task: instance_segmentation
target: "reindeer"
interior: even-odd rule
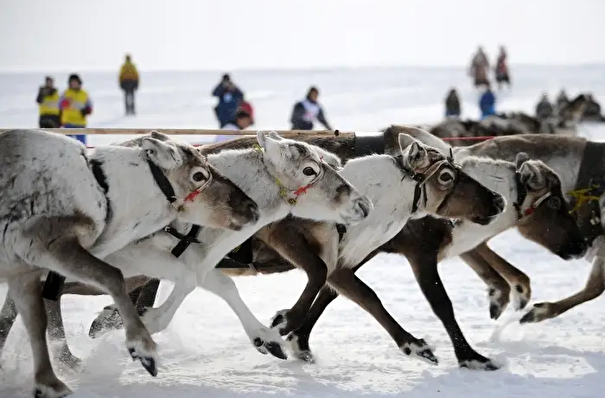
[[[253,226],[236,231],[206,227],[200,228],[189,223],[175,222],[165,229],[129,245],[105,258],[107,262],[118,268],[127,276],[140,274],[175,281],[175,286],[168,300],[160,307],[147,310],[142,318],[150,333],[154,334],[166,328],[182,302],[197,285],[222,297],[240,317],[245,331],[258,351],[264,354],[269,352],[282,359],[287,359],[280,345],[282,340],[278,334],[260,323],[241,299],[232,280],[213,268],[227,253],[245,241],[262,227],[290,215],[311,220],[328,220],[351,226],[367,217],[373,205],[366,196],[362,195],[327,163],[340,166],[340,161],[336,156],[317,147],[283,138],[273,132],[268,135],[260,131],[257,135],[258,146],[254,148],[224,151],[208,155],[208,162],[238,185],[259,205],[260,218]],[[64,343],[61,354],[65,360],[73,366],[79,362]],[[187,251],[184,243],[193,247]]]
[[[34,361],[35,397],[64,397],[72,392],[56,375],[50,362],[46,338],[47,320],[43,305],[40,277],[46,270],[89,284],[112,296],[124,317],[127,347],[133,360],[139,360],[152,377],[157,375],[157,355],[155,343],[139,317],[125,289],[125,283],[121,271],[101,259],[178,219],[219,228],[238,230],[256,222],[259,216],[257,204],[217,171],[190,145],[172,140],[158,133],[152,133],[140,138],[141,147],[102,146],[88,152],[83,144],[65,136],[36,130],[12,130],[0,134],[0,191],[0,226],[3,232],[3,243],[0,252],[0,282],[8,282],[9,294],[22,317],[30,338]]]
[[[419,206],[421,211],[430,211],[447,216],[466,217],[481,223],[489,223],[502,209],[504,204],[500,196],[486,189],[462,173],[444,157],[412,140],[406,142],[406,134],[400,136],[400,149],[410,147],[397,164],[392,157],[375,155],[350,161],[341,172],[359,180],[360,184],[369,189],[379,181],[386,187],[373,194],[382,199],[381,203],[384,214],[396,214],[396,223],[399,227],[392,225],[383,226],[387,235],[382,240],[388,240],[388,235],[398,230],[410,216],[412,210],[416,211],[415,207]],[[336,235],[330,236],[330,232],[336,233],[336,226],[332,224],[314,222],[291,218],[272,225],[281,225],[281,230],[287,230],[292,222],[299,224],[304,228],[305,223],[311,229],[318,227],[325,233],[326,241],[320,236],[313,237],[318,246],[311,248],[315,251],[315,255],[324,266],[324,270],[320,272],[320,277],[336,267],[325,265],[324,261],[329,260],[333,265],[337,258],[338,240]],[[398,196],[388,195],[385,189],[404,193],[414,187],[414,195],[406,199]],[[422,182],[412,182],[410,173],[413,166],[416,174],[421,171],[427,173]],[[305,270],[311,270],[311,266],[318,263],[307,265],[308,257],[304,257],[299,253],[291,253],[299,258]],[[287,243],[291,234],[284,234],[284,238],[279,244],[283,251],[287,253]],[[281,331],[292,324],[292,320],[300,322],[289,314],[280,318],[290,321]],[[267,231],[276,229],[267,226],[264,232],[260,231],[257,235],[267,237],[272,235]],[[425,202],[420,203],[420,198],[417,193],[419,188],[425,190]],[[366,228],[378,227],[384,216],[370,223]],[[294,246],[303,235],[293,236],[290,247]],[[331,257],[328,249],[322,249],[321,244],[333,248]],[[310,283],[315,283],[318,278],[310,273]],[[474,202],[469,206],[462,204],[467,202],[472,197]],[[357,236],[352,234],[347,231],[347,236]],[[310,285],[318,290],[323,284],[316,287]],[[379,246],[381,242],[376,242],[374,246]],[[392,224],[389,217],[387,224]],[[350,240],[344,239],[345,244]],[[275,235],[271,238],[275,241]]]

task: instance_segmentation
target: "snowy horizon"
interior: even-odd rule
[[[4,39],[0,44],[0,71],[8,72],[115,71],[123,61],[124,53],[131,53],[135,62],[142,71],[172,71],[275,70],[413,66],[418,67],[467,66],[478,45],[483,46],[491,62],[495,60],[500,45],[506,45],[510,65],[582,65],[605,64],[605,48],[602,44],[605,28],[599,19],[605,14],[605,2],[597,0],[536,0],[529,2],[518,0],[495,0],[487,3],[480,0],[434,1],[359,0],[354,2],[343,0],[306,0],[304,4],[274,0],[230,0],[219,2],[208,0],[142,0],[90,2],[71,0],[22,0],[18,1],[0,0],[0,33]]]

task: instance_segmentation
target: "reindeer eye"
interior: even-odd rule
[[[451,171],[447,170],[445,170],[441,172],[439,176],[439,182],[447,184],[448,183],[452,181],[454,177]]]
[[[562,204],[561,199],[558,197],[552,197],[548,199],[547,204],[548,207],[554,210],[558,210],[561,208]]]
[[[305,167],[303,170],[303,174],[307,176],[313,176],[317,174],[315,170],[311,167]]]
[[[205,180],[205,175],[201,172],[197,171],[199,172],[194,173],[192,177],[195,182],[199,182]]]

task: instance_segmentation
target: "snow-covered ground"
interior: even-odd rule
[[[490,373],[458,369],[448,336],[422,296],[404,257],[381,254],[359,272],[361,278],[374,288],[391,314],[414,335],[427,338],[435,347],[440,364],[436,367],[407,357],[398,350],[388,335],[369,315],[344,298],[337,299],[320,319],[310,342],[319,362],[312,365],[260,355],[250,344],[236,318],[221,300],[199,289],[187,298],[168,330],[155,336],[163,363],[155,380],[129,358],[123,344],[123,332],[113,333],[99,340],[90,340],[86,332],[97,311],[110,302],[108,297],[82,299],[67,295],[63,301],[67,333],[74,353],[84,359],[84,369],[79,374],[59,373],[76,391],[73,397],[204,397],[221,398],[241,396],[254,397],[384,397],[401,394],[409,398],[459,397],[602,397],[605,372],[605,315],[602,298],[589,302],[555,320],[522,326],[515,322],[522,315],[509,309],[497,323],[489,319],[485,288],[476,275],[458,258],[441,263],[442,278],[454,304],[457,317],[468,339],[480,352],[506,363],[501,370]],[[437,121],[442,114],[444,93],[454,84],[462,92],[464,117],[477,117],[476,95],[462,69],[383,68],[379,69],[286,72],[274,71],[236,72],[231,75],[254,105],[258,128],[286,129],[292,103],[303,95],[310,84],[318,85],[328,118],[336,128],[369,132],[393,123],[413,123]],[[208,94],[221,73],[196,72],[172,74],[167,72],[142,75],[142,89],[138,97],[138,115],[134,118],[123,118],[122,100],[114,74],[81,73],[96,107],[89,127],[183,127],[214,128],[213,99]],[[566,262],[521,237],[516,231],[509,231],[491,240],[490,247],[532,276],[534,301],[556,300],[580,289],[588,275],[589,264],[582,260]],[[513,67],[513,90],[500,95],[498,109],[533,111],[533,106],[543,90],[554,96],[563,86],[571,97],[579,91],[591,91],[605,104],[605,67]],[[302,272],[294,271],[287,274],[238,278],[237,284],[245,301],[257,316],[268,323],[275,311],[292,306],[307,280]],[[43,76],[31,74],[0,75],[0,127],[34,127],[37,122],[35,95]],[[22,323],[17,321],[0,362],[0,398],[29,397],[32,377],[31,352]],[[605,140],[605,127],[581,126],[581,135],[597,140]],[[92,146],[127,137],[90,137]],[[55,76],[59,84],[66,80],[66,74]],[[0,286],[0,298],[5,294],[6,286]],[[164,286],[160,300],[168,294]],[[200,142],[204,137],[189,137]]]

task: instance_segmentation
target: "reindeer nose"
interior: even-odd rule
[[[363,215],[363,219],[367,217],[370,211],[370,206],[364,198],[361,198],[356,201],[356,206]]]
[[[497,194],[494,199],[493,202],[495,206],[499,209],[499,212],[501,212],[505,209],[505,205],[506,203],[504,199],[501,195]]]
[[[260,218],[260,214],[258,206],[254,201],[250,200],[248,200],[246,206],[247,211],[252,222],[256,222]]]

